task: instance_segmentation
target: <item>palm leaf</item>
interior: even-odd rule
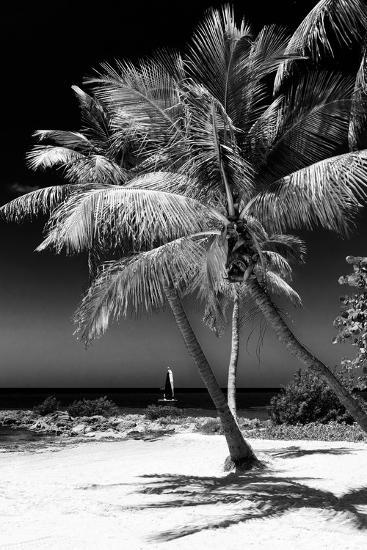
[[[320,225],[327,229],[340,232],[347,232],[350,228],[354,215],[366,198],[367,150],[349,153],[329,158],[295,172],[275,182],[265,191],[257,195],[246,206],[241,215],[251,214],[259,219],[269,231],[281,232],[289,228],[313,228]]]
[[[367,67],[367,43],[365,40],[361,62],[356,76],[354,90],[353,90],[351,111],[349,131],[348,140],[349,138],[349,146],[350,150],[356,150],[360,148],[360,143],[366,134],[367,116],[367,73],[366,75]]]
[[[48,214],[58,206],[75,190],[75,186],[71,185],[62,185],[43,188],[27,193],[11,201],[0,208],[0,215],[7,221],[19,223],[27,219],[31,219],[41,214]]]
[[[85,158],[82,153],[66,147],[50,145],[40,145],[34,147],[26,156],[27,164],[29,168],[33,170],[42,169],[44,170],[50,168],[69,166],[76,162]]]
[[[251,47],[251,29],[243,20],[237,26],[234,15],[233,8],[228,5],[219,10],[209,10],[204,19],[197,28],[192,39],[192,43],[184,60],[188,74],[196,81],[205,85],[210,92],[223,106],[231,117],[236,109],[236,101],[233,93],[238,74],[238,67],[248,55]]]
[[[115,185],[121,185],[125,184],[128,178],[128,171],[106,156],[101,154],[92,154],[69,164],[65,167],[65,177],[70,181],[79,184],[95,183]]]
[[[188,177],[183,174],[178,174],[165,171],[156,171],[150,173],[135,175],[137,176],[131,178],[126,185],[127,188],[134,188],[138,189],[141,188],[180,194],[183,195],[187,195],[190,188],[190,181]]]
[[[271,251],[276,252],[282,255],[288,261],[298,262],[303,262],[306,254],[306,246],[303,240],[299,238],[292,235],[278,234],[273,234],[262,242],[262,249],[265,251]]]
[[[89,79],[87,83],[92,83],[95,87],[95,93],[108,107],[112,112],[118,115],[121,113],[128,117],[129,125],[134,132],[143,133],[151,142],[161,144],[170,139],[178,128],[176,109],[179,109],[179,100],[177,87],[173,78],[162,64],[153,60],[143,61],[136,67],[130,63],[122,61],[116,61],[116,69],[107,63],[102,64],[101,69],[94,78]]]
[[[265,259],[266,265],[266,272],[271,271],[275,271],[283,278],[289,280],[291,279],[292,269],[290,265],[286,259],[280,254],[276,252],[272,251],[263,251],[263,255]]]
[[[261,284],[266,288],[268,292],[281,296],[291,301],[295,306],[301,306],[302,302],[301,298],[297,292],[284,280],[282,276],[272,271],[267,270],[264,278],[262,279],[263,274],[257,273],[257,275],[260,275]]]
[[[231,116],[236,126],[246,133],[256,122],[268,106],[268,95],[269,74],[277,70],[280,64],[286,59],[298,59],[303,56],[295,55],[285,54],[288,38],[284,28],[273,25],[263,27],[253,41],[248,57],[238,65],[233,94],[235,107],[234,111]]]
[[[102,190],[94,190],[73,196],[56,211],[50,221],[50,230],[46,240],[37,248],[38,252],[52,245],[58,253],[64,248],[67,253],[78,252],[99,245],[105,248],[123,247],[128,242],[135,250],[156,245],[158,243],[170,241],[189,234],[198,232],[227,220],[217,212],[194,199],[171,193],[139,188],[110,187]]]
[[[320,0],[304,19],[294,33],[288,43],[285,54],[299,54],[309,57],[314,61],[318,61],[325,52],[333,56],[335,44],[338,43],[349,47],[353,41],[358,42],[363,37],[367,23],[366,6],[364,0]],[[291,69],[292,61],[287,59],[279,67],[275,81],[275,91],[279,91],[280,87]]]
[[[196,270],[202,259],[203,253],[200,242],[205,241],[205,237],[195,241],[189,238],[182,238],[140,254],[114,262],[109,262],[103,265],[99,274],[84,298],[75,316],[78,337],[87,343],[93,339],[100,336],[107,330],[110,320],[133,313],[137,313],[162,307],[165,302],[165,284],[172,282],[179,288],[190,285]]]
[[[251,166],[241,155],[235,137],[236,130],[220,104],[201,86],[191,86],[186,88],[185,100],[189,113],[190,118],[186,141],[186,155],[180,171],[190,177],[193,182],[205,182],[206,193],[216,196],[220,195],[226,198],[228,207],[232,199],[231,195],[235,194],[238,198],[242,197],[244,200],[251,195],[253,186],[253,171]]]
[[[99,99],[88,94],[79,87],[74,85],[72,89],[76,96],[80,106],[82,123],[83,123],[83,134],[92,140],[94,143],[103,148],[110,137],[110,115],[106,110]]]
[[[60,130],[37,130],[33,135],[39,142],[50,141],[59,146],[74,150],[79,151],[84,153],[93,151],[94,147],[92,143],[88,140],[86,136],[81,133],[77,132],[68,131]]]
[[[262,141],[262,159],[257,168],[259,172],[258,181],[266,184],[272,181],[304,167],[339,153],[343,146],[347,144],[350,115],[350,99],[353,88],[353,82],[351,78],[333,73],[312,71],[293,81],[289,87],[281,102],[277,102],[279,113],[272,116],[270,110],[267,120],[270,127],[261,128],[267,138]]]

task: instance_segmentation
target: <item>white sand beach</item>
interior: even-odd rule
[[[253,447],[268,466],[264,471],[254,471],[242,476],[224,475],[221,469],[226,453],[224,437],[193,434],[179,434],[164,439],[145,441],[94,442],[40,450],[36,452],[0,452],[0,549],[69,550],[112,549],[216,549],[241,550],[245,548],[260,549],[363,549],[367,547],[367,484],[366,479],[367,447],[366,443],[251,440]]]

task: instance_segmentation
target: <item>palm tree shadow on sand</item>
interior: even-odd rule
[[[298,446],[291,446],[286,448],[270,451],[273,457],[278,458],[282,458],[286,459],[291,458],[299,458],[303,457],[317,454],[340,455],[351,454],[355,452],[355,449],[350,449],[346,447],[340,448],[332,448],[310,449],[304,449]]]
[[[367,530],[367,486],[356,490],[352,490],[339,497],[328,491],[307,486],[301,482],[316,478],[298,477],[283,477],[272,475],[270,470],[261,472],[251,472],[245,475],[229,475],[225,477],[209,477],[165,474],[142,476],[144,486],[139,492],[143,494],[163,495],[162,501],[134,507],[135,510],[158,509],[176,509],[180,507],[193,507],[215,505],[228,505],[228,512],[215,515],[198,515],[199,520],[196,524],[191,522],[157,534],[150,537],[150,541],[169,541],[207,530],[227,527],[251,520],[277,517],[301,508],[320,510],[336,515],[342,514],[357,530]],[[331,449],[331,454],[342,454],[340,448],[336,453]]]

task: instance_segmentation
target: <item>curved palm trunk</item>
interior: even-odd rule
[[[231,354],[228,372],[227,393],[227,397],[228,405],[235,419],[237,417],[236,394],[236,385],[237,371],[239,352],[239,299],[238,292],[236,292],[233,304],[231,342]]]
[[[249,469],[254,466],[260,464],[250,446],[245,440],[229,408],[224,395],[220,387],[188,320],[177,292],[173,285],[166,285],[165,290],[167,299],[171,308],[177,324],[186,345],[187,350],[196,363],[201,377],[211,397],[219,415],[229,450],[231,460],[226,462],[226,470],[233,464],[238,469]]]
[[[279,340],[285,345],[292,355],[296,357],[306,366],[323,378],[350,414],[365,432],[367,432],[367,414],[361,405],[340,382],[327,366],[310,353],[299,341],[282,318],[277,309],[267,294],[255,280],[248,280],[248,288],[252,297],[267,320],[274,330]]]

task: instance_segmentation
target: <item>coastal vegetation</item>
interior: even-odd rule
[[[83,416],[92,416],[96,415],[111,416],[118,413],[119,409],[115,403],[106,396],[104,396],[94,399],[88,399],[84,398],[80,400],[75,400],[64,408],[69,415],[74,417]],[[54,413],[62,409],[61,404],[55,396],[48,396],[40,403],[34,406],[33,409],[34,413],[44,416]]]
[[[298,370],[294,375],[292,380],[281,389],[280,393],[276,395],[271,399],[270,406],[271,417],[275,424],[307,424],[313,422],[324,424],[331,421],[353,423],[353,418],[347,413],[345,408],[330,389],[328,385],[313,372],[306,370]],[[349,374],[339,369],[335,374],[340,380],[343,385],[351,392],[354,388],[354,381]]]
[[[178,414],[169,410],[153,410],[149,408],[133,414],[115,410],[113,414],[83,414],[82,410],[76,411],[76,415],[71,415],[65,407],[45,415],[31,410],[20,411],[10,410],[0,411],[0,428],[11,429],[15,436],[18,430],[25,431],[42,445],[48,444],[51,436],[56,445],[61,446],[77,441],[98,441],[138,439],[145,440],[154,440],[179,434],[223,435],[223,426],[219,417],[195,416],[195,413],[187,414]],[[367,441],[367,436],[356,423],[331,420],[327,422],[316,421],[305,423],[278,423],[271,420],[249,419],[239,415],[238,424],[243,437],[252,439],[342,441]]]
[[[339,283],[343,285],[348,285],[354,289],[358,289],[358,291],[352,295],[345,295],[340,298],[342,311],[334,321],[334,325],[338,330],[338,335],[334,338],[333,343],[348,343],[353,346],[356,351],[356,356],[352,359],[345,358],[341,363],[341,367],[353,378],[355,388],[362,390],[366,389],[367,385],[367,257],[360,257],[348,256],[346,259],[347,263],[353,266],[353,273],[339,278]]]
[[[361,83],[365,81],[363,58],[357,78],[319,68],[320,54],[333,49],[334,42],[361,41],[367,16],[361,2],[332,2],[323,0],[314,8],[289,40],[283,30],[269,25],[256,34],[244,20],[237,22],[231,7],[210,11],[196,30],[185,55],[165,52],[135,64],[125,61],[106,64],[88,81],[91,95],[74,86],[81,108],[84,125],[82,132],[40,131],[36,134],[40,142],[27,157],[32,168],[63,168],[66,184],[29,193],[1,208],[6,219],[19,221],[40,212],[51,214],[46,237],[38,250],[88,254],[92,283],[76,315],[78,337],[87,343],[106,332],[111,319],[162,307],[168,302],[180,332],[217,409],[230,454],[232,467],[247,469],[260,464],[245,439],[219,385],[187,317],[181,299],[188,294],[197,294],[205,308],[205,315],[216,326],[225,319],[223,285],[241,286],[290,352],[327,383],[349,413],[367,431],[367,413],[330,368],[315,357],[293,334],[271,297],[278,291],[299,302],[299,297],[289,285],[291,269],[289,261],[302,259],[303,243],[287,231],[323,228],[346,234],[366,195],[367,151],[359,149],[364,117]],[[230,392],[233,396],[239,336],[235,294],[234,301]]]

